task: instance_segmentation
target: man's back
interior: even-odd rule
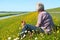
[[[52,27],[53,29],[54,22],[53,24],[52,18],[50,14],[44,11],[42,12],[40,12],[38,16],[38,19],[40,19],[38,22],[40,21],[41,23],[41,25],[40,25],[42,29],[46,31],[50,31],[51,29]]]

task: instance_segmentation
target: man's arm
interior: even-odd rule
[[[42,18],[42,13],[38,15],[38,18],[37,22],[36,27],[40,27],[41,25],[42,20],[43,16]]]

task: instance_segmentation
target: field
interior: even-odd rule
[[[6,13],[2,12],[2,14],[0,11],[0,17],[2,17],[14,15],[20,15],[18,14],[27,13],[25,12],[4,12]]]
[[[18,34],[21,31],[21,21],[24,20],[27,22],[27,24],[35,25],[37,21],[37,15],[39,14],[37,12],[30,12],[28,14],[22,15],[21,16],[18,16],[16,17],[15,15],[14,17],[6,19],[0,21],[0,40],[7,40],[8,39],[8,37],[11,37],[11,40],[13,40],[15,38],[18,37]],[[57,26],[57,30],[56,31],[52,31],[52,34],[48,35],[47,34],[42,34],[41,32],[40,34],[34,34],[32,38],[29,38],[28,36],[30,35],[27,35],[27,37],[22,40],[60,40],[60,28],[59,27],[60,27],[60,13],[50,13],[53,18],[53,20],[56,26]],[[60,10],[60,8],[56,8],[56,9],[50,9],[50,10],[47,10],[48,12],[51,12],[50,10],[54,11],[54,10],[56,10],[56,12],[58,12],[58,10]],[[57,9],[57,10],[56,9]]]

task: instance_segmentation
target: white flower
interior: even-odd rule
[[[22,34],[23,34],[23,32],[19,33]]]
[[[17,39],[12,39],[15,40]]]
[[[22,39],[27,35],[24,34],[23,37],[20,38]]]
[[[13,39],[15,40],[19,40],[18,36],[17,38]]]
[[[37,40],[37,37],[35,37],[35,40]]]
[[[34,33],[34,30],[31,31]]]
[[[30,33],[30,31],[27,32]]]
[[[27,33],[27,30],[24,32]]]
[[[26,35],[24,33],[23,39]]]
[[[11,37],[8,37],[8,40],[11,40]]]

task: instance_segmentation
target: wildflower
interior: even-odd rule
[[[19,36],[19,32],[17,35]]]
[[[58,26],[60,26],[59,23]]]
[[[40,33],[41,36],[44,36],[42,35],[44,34]]]
[[[27,33],[27,30],[24,32]]]
[[[57,30],[57,33],[59,33],[59,30]]]
[[[34,30],[31,31],[34,33]]]
[[[18,36],[17,38],[13,39],[15,40],[19,40]]]
[[[35,40],[37,40],[37,37],[35,37]]]
[[[26,35],[24,34],[22,38],[21,36],[21,39],[25,38]]]
[[[21,27],[18,28],[21,29]]]
[[[23,32],[19,33],[21,34],[25,33]]]
[[[29,34],[32,32],[28,31]]]
[[[8,40],[11,40],[11,37],[8,37]]]
[[[53,33],[55,33],[54,31]]]

